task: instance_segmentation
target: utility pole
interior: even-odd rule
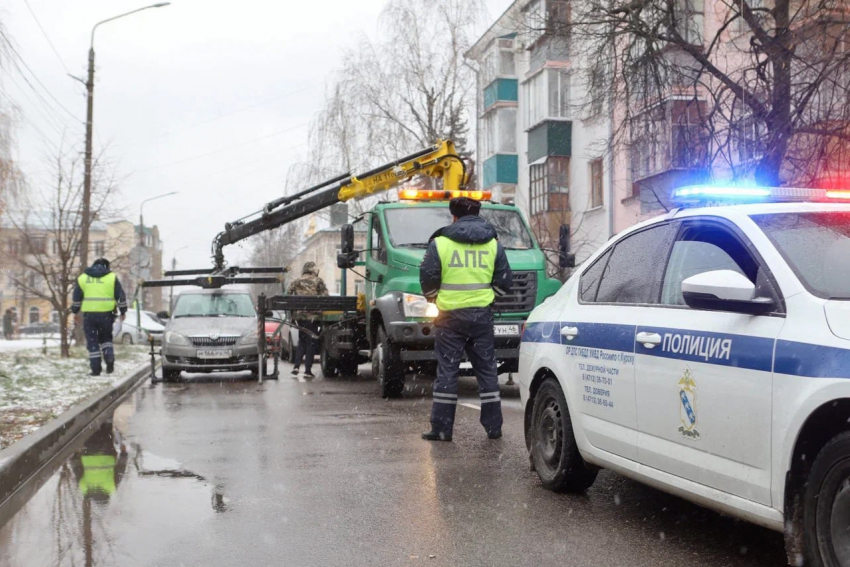
[[[85,152],[83,201],[82,206],[82,223],[80,241],[80,272],[88,266],[88,256],[89,230],[91,222],[91,212],[90,207],[91,201],[93,129],[93,102],[95,63],[94,41],[95,31],[100,25],[144,10],[168,6],[171,2],[162,2],[134,10],[99,22],[93,26],[91,33],[91,39],[88,57],[88,75],[85,84],[87,92],[87,106]]]

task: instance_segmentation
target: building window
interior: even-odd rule
[[[54,256],[59,254],[59,241],[54,239],[52,242],[52,252]]]
[[[15,239],[9,239],[7,242],[7,253],[14,256],[18,254],[20,250],[19,241]]]
[[[55,311],[51,311],[50,317],[50,321],[54,324],[59,324],[60,318],[59,312],[54,310]]]
[[[516,68],[514,48],[514,40],[510,38],[497,38],[482,60],[481,73],[482,87],[489,85],[495,79],[501,77],[516,77]]]
[[[590,162],[590,176],[591,198],[591,208],[601,207],[603,203],[603,160],[600,158]]]
[[[344,295],[342,288],[341,279],[336,279],[335,282],[335,286],[336,294],[341,296]]]
[[[528,32],[528,44],[532,45],[544,35],[555,32],[565,33],[564,29],[570,18],[570,2],[566,0],[536,0],[526,7],[525,21]]]
[[[29,324],[37,324],[40,320],[40,309],[34,306],[29,309]]]
[[[32,254],[45,254],[47,249],[47,238],[38,236],[40,237],[29,237],[28,240],[29,252]]]
[[[530,202],[532,215],[548,212],[564,211],[569,210],[569,157],[549,157],[530,165]]]
[[[673,11],[673,26],[685,41],[692,45],[702,45],[704,33],[704,0],[675,0]]]
[[[602,114],[604,107],[606,93],[605,92],[605,71],[596,64],[590,71],[589,84],[590,108],[590,117],[594,118],[598,117]]]
[[[568,118],[570,99],[569,95],[570,85],[570,77],[565,71],[556,69],[547,69],[548,79],[548,118]]]
[[[700,166],[703,161],[703,144],[701,139],[704,119],[704,106],[701,102],[690,100],[692,101],[673,101],[671,109],[671,140],[672,146],[671,159],[673,168],[688,168]]]
[[[99,258],[105,256],[105,242],[102,241],[93,243],[93,252],[95,256]]]
[[[516,153],[516,120],[517,108],[500,108],[490,112],[481,119],[482,139],[482,155],[484,159],[498,153]]]
[[[523,97],[525,108],[525,128],[529,129],[546,119],[559,119],[569,118],[570,92],[570,78],[566,71],[557,69],[548,69],[539,73],[523,84]]]

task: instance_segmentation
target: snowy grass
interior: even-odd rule
[[[102,389],[129,376],[149,359],[148,348],[143,346],[129,346],[117,345],[115,371],[112,375],[89,376],[88,355],[84,348],[72,348],[70,359],[60,359],[58,347],[48,345],[48,355],[44,355],[41,348],[0,351],[0,450],[27,434],[31,433],[75,404]]]

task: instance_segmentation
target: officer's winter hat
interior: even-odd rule
[[[303,266],[302,270],[302,274],[318,274],[318,272],[316,268],[316,264],[314,262],[310,261],[311,262],[306,262]]]
[[[102,266],[106,268],[107,270],[110,269],[110,262],[105,258],[98,258],[98,259],[94,261],[93,266]]]
[[[458,218],[466,216],[478,216],[480,211],[481,206],[481,202],[467,197],[457,197],[452,199],[451,199],[449,208],[452,215]]]

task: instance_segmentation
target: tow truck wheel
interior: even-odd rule
[[[134,343],[133,342],[132,335],[128,333],[124,333],[122,336],[121,340],[122,344],[126,345],[130,345]]]
[[[330,356],[323,341],[320,347],[320,362],[322,371],[322,375],[326,378],[329,378],[338,376],[340,372],[338,361]]]
[[[850,567],[850,432],[844,432],[835,437],[824,446],[815,459],[806,484],[804,499],[804,523],[807,560],[806,564],[817,567]]]
[[[598,471],[587,466],[579,452],[573,431],[565,396],[557,380],[551,378],[544,381],[535,396],[531,423],[531,456],[533,464],[545,488],[558,492],[581,492],[590,487],[595,480]]]
[[[382,326],[378,331],[378,341],[372,357],[373,374],[378,380],[381,387],[381,394],[383,398],[400,397],[403,391],[405,379],[403,366],[398,348],[390,343],[385,331]]]

